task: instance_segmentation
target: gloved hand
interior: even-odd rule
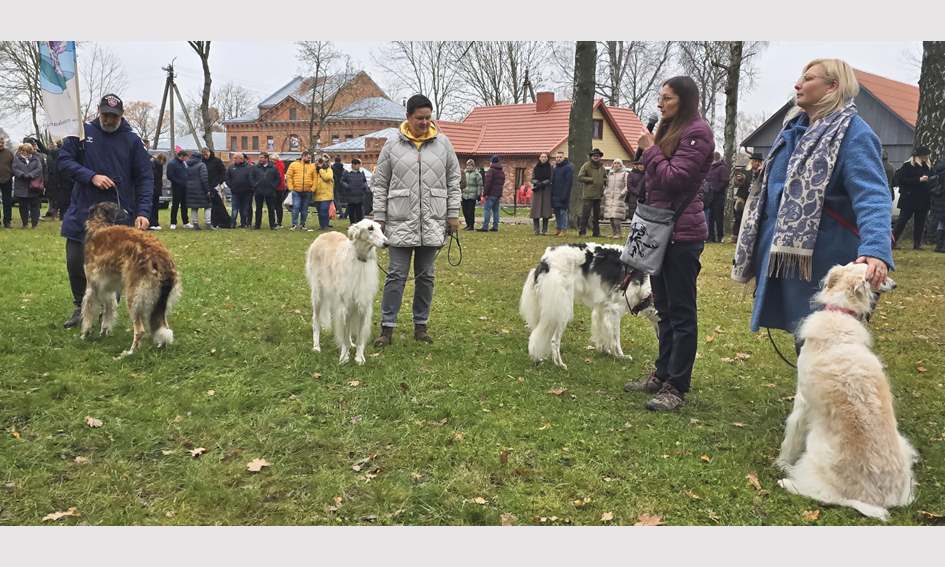
[[[459,232],[459,218],[448,218],[447,221],[447,236]]]

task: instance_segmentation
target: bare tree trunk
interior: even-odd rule
[[[210,150],[214,150],[212,135],[212,125],[213,121],[210,115],[210,109],[209,105],[211,92],[211,84],[212,82],[209,63],[211,41],[188,41],[188,43],[200,57],[203,71],[204,81],[200,108],[203,126],[203,138],[207,146]]]
[[[582,204],[582,196],[581,185],[578,179],[577,172],[580,167],[588,158],[592,145],[593,123],[593,112],[596,78],[597,44],[593,41],[578,41],[576,46],[574,72],[573,97],[569,120],[568,156],[574,168],[574,177],[569,208],[573,212],[570,216],[572,226],[576,225],[576,218]]]
[[[743,42],[739,41],[729,42],[729,55],[726,73],[725,96],[726,94],[724,134],[724,160],[730,166],[732,165],[737,143],[736,134],[738,111],[738,100],[740,75],[743,47]]]
[[[920,93],[919,107],[914,142],[915,146],[927,146],[931,151],[934,161],[945,158],[945,103],[945,41],[924,41],[921,71],[919,83]]]

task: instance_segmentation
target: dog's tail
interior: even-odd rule
[[[175,273],[170,271],[161,281],[157,299],[150,315],[150,326],[154,343],[158,348],[171,344],[175,338],[173,332],[167,325],[166,317],[170,309],[179,297],[181,292],[180,283]]]
[[[519,312],[529,329],[532,330],[536,327],[540,319],[539,304],[538,295],[536,291],[537,284],[535,274],[536,270],[531,268],[525,280],[519,304]]]
[[[527,311],[531,319],[528,351],[532,360],[539,361],[547,359],[554,349],[561,347],[553,345],[553,341],[559,341],[573,314],[574,291],[567,278],[557,271],[547,271],[537,275],[530,273],[523,292],[523,303],[528,295]],[[526,292],[530,283],[532,286],[531,291]]]

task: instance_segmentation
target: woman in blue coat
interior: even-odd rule
[[[570,197],[573,180],[573,167],[563,153],[559,151],[556,155],[556,164],[552,173],[551,204],[556,220],[556,231],[555,236],[561,236],[566,233],[568,226],[568,211],[570,203]]]
[[[867,278],[876,289],[893,267],[891,251],[891,205],[878,137],[857,113],[853,100],[859,88],[851,67],[838,59],[822,59],[809,62],[795,86],[796,110],[786,122],[751,189],[738,238],[732,278],[743,283],[756,277],[757,285],[750,326],[753,332],[763,327],[795,331],[802,319],[811,313],[811,299],[831,266],[853,262],[868,264]]]

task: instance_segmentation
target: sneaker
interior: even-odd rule
[[[479,228],[481,229],[476,229],[477,232],[488,232],[488,229],[484,228]]]
[[[78,326],[81,322],[81,307],[76,307],[72,315],[68,320],[63,323],[63,327],[67,329],[73,328]]]
[[[624,392],[641,391],[654,394],[660,391],[664,383],[664,379],[657,376],[656,372],[652,372],[650,375],[636,382],[629,382],[624,385]]]
[[[169,230],[176,230],[177,226],[176,224],[171,224],[169,228],[171,229]]]
[[[163,229],[162,228],[161,226],[153,226],[149,227],[149,230],[155,231],[159,231]]]
[[[648,410],[655,411],[673,411],[679,409],[684,403],[683,395],[674,387],[669,382],[665,382],[655,397],[648,401],[645,406]]]
[[[488,230],[491,232],[497,232],[498,230],[498,228],[496,227],[494,227]]]
[[[296,225],[292,225],[290,229],[291,231],[295,231],[299,229],[298,228]]]
[[[183,225],[184,228],[189,229],[194,229],[195,227],[196,226],[192,223],[187,223]]]

